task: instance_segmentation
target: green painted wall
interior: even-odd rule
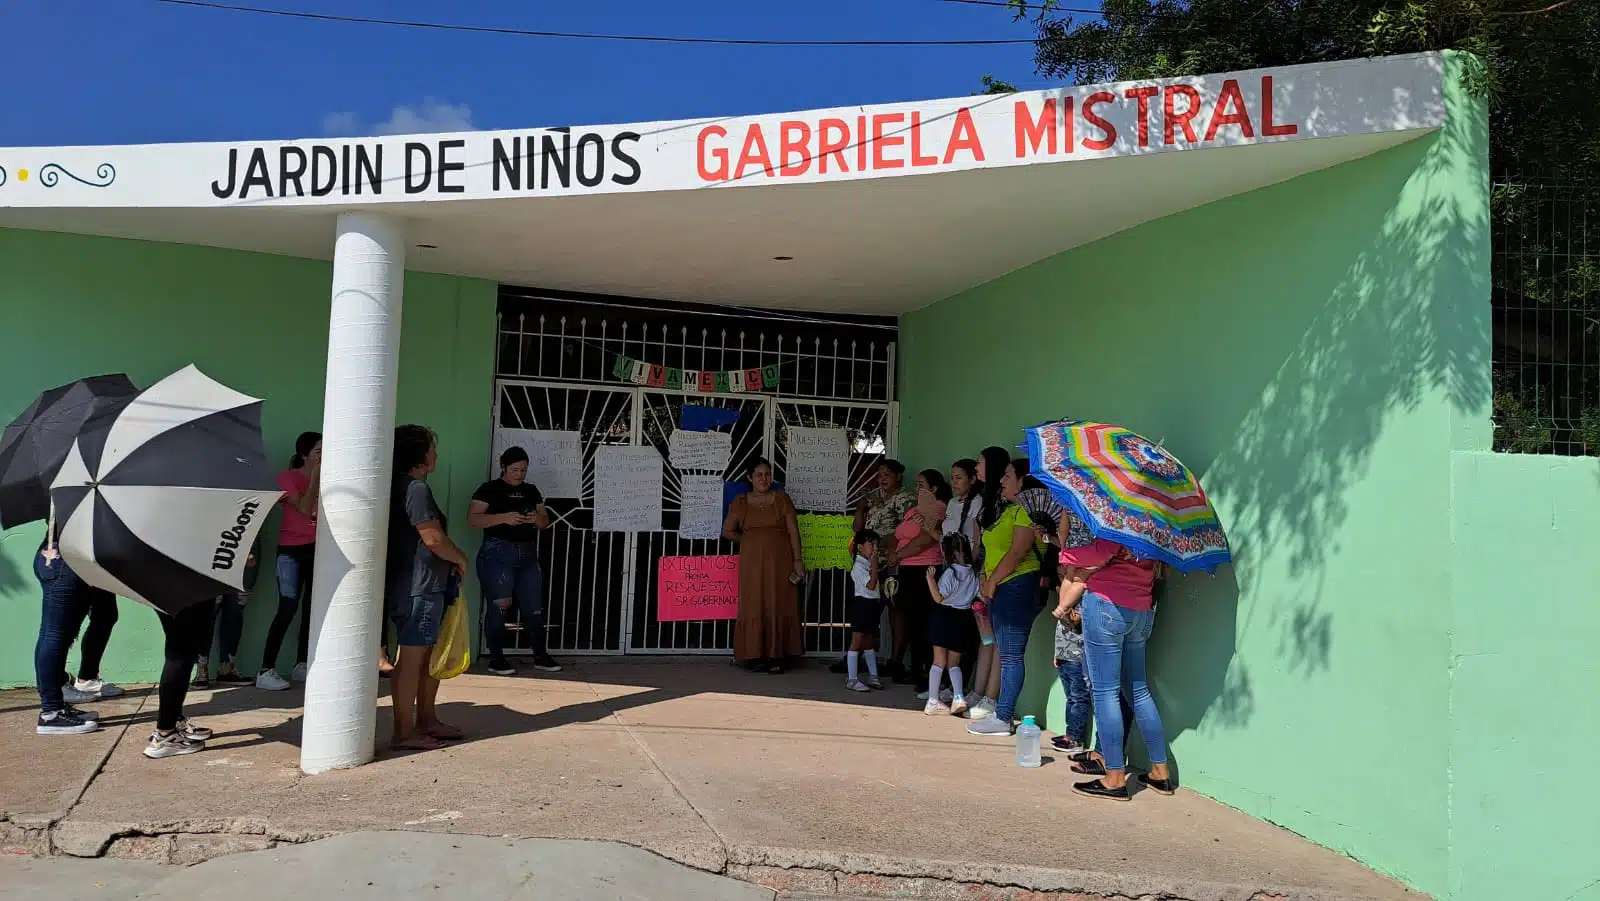
[[[325,262],[185,246],[0,229],[0,415],[9,419],[42,389],[90,374],[123,371],[143,386],[190,363],[237,390],[265,399],[264,428],[270,457],[286,462],[299,431],[320,428],[332,267]],[[464,524],[469,494],[487,471],[497,286],[488,282],[408,272],[405,286],[398,419],[431,425],[441,436],[440,469],[430,480],[453,521]],[[33,684],[33,649],[39,616],[39,591],[30,565],[44,528],[37,524],[0,535],[0,686]],[[162,637],[154,612],[126,599],[102,669],[105,678],[129,682],[152,682],[160,670]],[[247,619],[241,658],[247,672],[254,671],[276,602],[270,555],[276,519],[262,532],[270,547]],[[291,631],[280,664],[292,667],[296,641]],[[463,526],[456,529],[464,545],[475,540]]]
[[[1600,897],[1600,783],[1584,774],[1593,748],[1600,743],[1600,710],[1594,699],[1600,682],[1600,657],[1592,647],[1600,629],[1600,605],[1595,604],[1600,567],[1600,460],[1458,452],[1452,456],[1454,563],[1453,651],[1451,661],[1451,818],[1450,897],[1456,901],[1597,901]]]
[[[1314,839],[1442,898],[1448,889],[1451,568],[1449,466],[1452,449],[1487,448],[1489,383],[1488,188],[1484,112],[1453,89],[1451,122],[1445,130],[1373,156],[1138,227],[1047,260],[902,318],[902,451],[909,467],[941,466],[992,443],[1017,445],[1026,426],[1063,416],[1115,422],[1162,440],[1202,477],[1236,548],[1236,566],[1175,581],[1162,608],[1152,646],[1152,678],[1181,778],[1187,786]],[[1060,726],[1060,690],[1050,666],[1049,617],[1035,630],[1024,706]]]

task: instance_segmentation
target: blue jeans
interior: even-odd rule
[[[301,616],[296,651],[296,663],[308,662],[311,582],[314,565],[315,544],[279,546],[275,563],[275,572],[279,596],[279,605],[267,633],[261,663],[262,670],[277,667],[282,643],[297,613]]]
[[[1041,609],[1038,574],[1030,572],[1010,579],[997,587],[989,606],[1001,669],[1001,685],[995,713],[996,718],[1008,722],[1013,718],[1015,707],[1023,688],[1025,676],[1025,655],[1032,627]]]
[[[1057,671],[1066,695],[1065,734],[1073,738],[1081,745],[1087,745],[1088,730],[1092,709],[1092,691],[1089,682],[1086,660],[1057,660]],[[1122,733],[1124,746],[1135,718],[1125,692],[1119,692],[1118,698],[1123,724]],[[1100,751],[1101,736],[1097,732],[1093,747],[1094,751]]]
[[[1125,726],[1119,695],[1126,691],[1152,764],[1165,764],[1167,760],[1164,732],[1157,707],[1149,688],[1146,672],[1146,643],[1152,631],[1155,615],[1154,610],[1140,611],[1119,607],[1095,592],[1086,592],[1082,600],[1085,653],[1092,689],[1098,743],[1108,771],[1125,769]]]
[[[34,554],[34,573],[42,588],[41,622],[35,652],[36,683],[43,713],[51,713],[64,708],[62,688],[66,677],[65,668],[69,652],[86,617],[90,617],[91,625],[84,637],[80,678],[98,678],[99,663],[116,618],[116,598],[111,593],[88,585],[79,578],[61,557],[47,562],[42,553]]]
[[[213,602],[212,618],[219,626],[219,648],[221,663],[234,664],[241,641],[244,622],[244,610],[247,603],[246,595],[235,592],[228,592],[221,595]],[[206,632],[207,638],[200,652],[200,658],[209,657],[211,649],[209,638],[213,630],[207,627]]]
[[[524,634],[531,640],[533,653],[537,656],[546,655],[545,615],[543,593],[543,578],[535,545],[531,542],[513,542],[495,538],[485,538],[477,554],[476,568],[483,595],[483,633],[491,661],[504,656],[506,611],[497,602],[511,599],[510,607],[517,609]]]
[[[1092,702],[1085,661],[1081,658],[1074,660],[1057,660],[1057,671],[1065,694],[1065,734],[1081,745],[1086,744]]]

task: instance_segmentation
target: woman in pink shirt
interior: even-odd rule
[[[278,673],[277,666],[281,645],[297,612],[301,617],[294,678],[303,682],[308,655],[310,591],[316,535],[322,451],[321,433],[305,432],[297,438],[290,467],[278,475],[278,486],[284,491],[275,570],[280,603],[267,633],[260,669],[255,681],[256,687],[265,690],[287,690],[292,684]]]
[[[940,543],[947,505],[953,493],[940,470],[928,469],[917,474],[915,485],[916,503],[904,516],[894,531],[893,549],[888,556],[887,565],[898,568],[896,575],[898,590],[893,602],[904,622],[902,645],[891,647],[894,661],[901,661],[906,648],[910,650],[909,681],[920,682],[926,679],[932,660],[932,646],[929,641],[928,622],[934,602],[927,586],[926,570],[943,562]]]
[[[1081,611],[1085,656],[1092,693],[1099,749],[1103,763],[1089,760],[1079,764],[1088,773],[1105,770],[1099,779],[1074,785],[1074,790],[1087,796],[1128,801],[1123,716],[1118,694],[1125,686],[1151,762],[1151,772],[1139,778],[1145,785],[1163,794],[1172,794],[1176,787],[1168,772],[1166,743],[1160,716],[1148,684],[1146,669],[1146,644],[1155,623],[1154,588],[1161,564],[1134,556],[1125,546],[1097,538],[1091,545],[1061,550],[1059,561],[1064,565],[1081,571],[1070,575],[1082,589]],[[1070,602],[1064,590],[1063,603]]]

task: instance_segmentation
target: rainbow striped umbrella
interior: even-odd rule
[[[1181,572],[1214,569],[1232,558],[1220,521],[1196,478],[1178,460],[1158,444],[1124,428],[1093,422],[1062,420],[1026,430],[1032,472],[1100,538],[1121,544],[1138,556],[1165,562]]]

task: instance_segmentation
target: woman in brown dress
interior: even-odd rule
[[[739,496],[732,502],[723,530],[725,539],[740,542],[739,606],[734,635],[734,661],[775,674],[783,673],[786,661],[804,654],[803,637],[796,586],[805,575],[795,509],[785,492],[772,490],[773,474],[771,462],[759,457],[750,472],[751,491]]]

